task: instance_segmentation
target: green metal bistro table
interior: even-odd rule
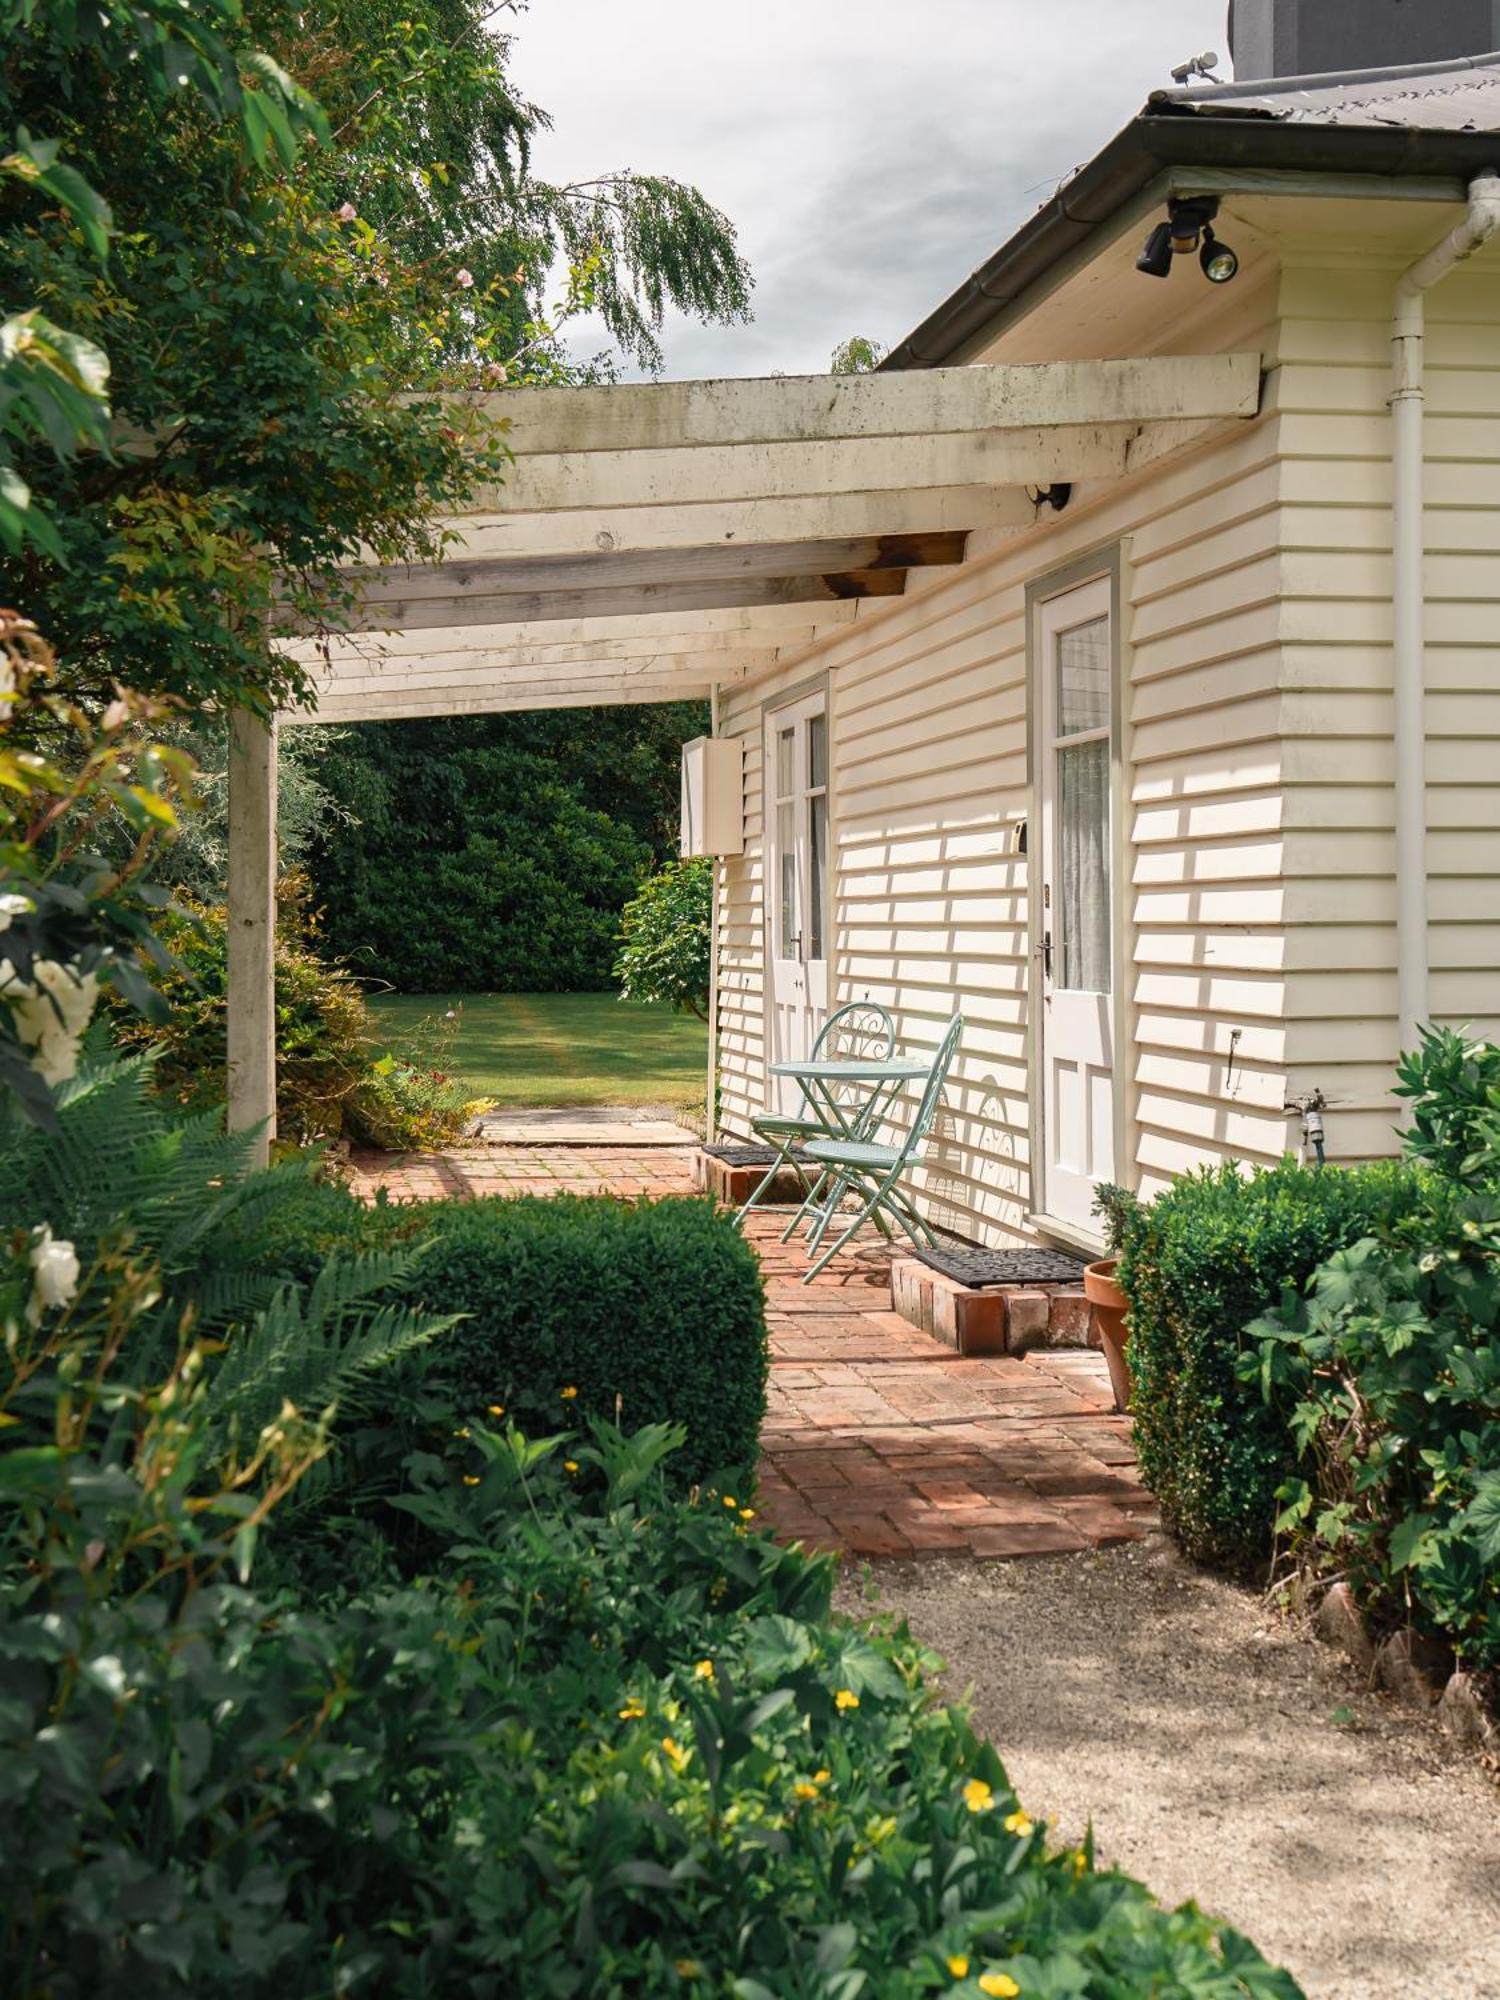
[[[908,1059],[839,1058],[771,1064],[770,1075],[795,1079],[804,1085],[808,1097],[820,1116],[827,1121],[828,1136],[850,1139],[866,1136],[881,1111],[898,1094],[902,1085],[927,1078],[931,1062]],[[862,1102],[840,1103],[837,1091],[839,1086],[870,1086]]]
[[[905,1058],[883,1059],[853,1057],[770,1064],[770,1075],[791,1078],[801,1083],[809,1109],[824,1122],[828,1140],[853,1142],[865,1140],[904,1085],[928,1078],[931,1064]],[[781,1242],[788,1241],[804,1218],[808,1219],[810,1248],[817,1246],[835,1214],[844,1189],[844,1176],[825,1167],[809,1187],[808,1194],[782,1234]],[[875,1217],[883,1234],[890,1234],[882,1216]],[[818,1198],[827,1185],[829,1196],[820,1208]]]

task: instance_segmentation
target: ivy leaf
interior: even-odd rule
[[[1475,1539],[1481,1561],[1488,1565],[1500,1563],[1500,1472],[1487,1472],[1479,1475],[1476,1484],[1476,1496],[1460,1518],[1462,1525]]]
[[[1390,1558],[1392,1569],[1399,1570],[1417,1565],[1424,1553],[1422,1545],[1434,1520],[1431,1514],[1418,1512],[1407,1516],[1398,1523],[1390,1538]]]

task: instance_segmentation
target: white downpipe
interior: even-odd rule
[[[719,942],[720,938],[719,907],[721,883],[721,862],[716,854],[711,861],[712,886],[711,895],[709,986],[708,997],[708,1041],[705,1125],[707,1145],[715,1144],[718,1137],[716,1107],[719,1055],[718,999]],[[719,727],[718,689],[716,682],[710,688],[710,735],[717,738]]]
[[[1471,182],[1466,216],[1450,233],[1404,273],[1396,287],[1392,334],[1393,592],[1395,805],[1399,1046],[1404,1050],[1415,1045],[1418,1028],[1430,1018],[1428,932],[1426,907],[1424,477],[1424,343],[1426,294],[1500,228],[1500,176],[1488,169]]]

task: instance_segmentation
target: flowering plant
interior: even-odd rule
[[[40,1123],[52,1121],[52,1090],[75,1074],[80,1045],[103,983],[113,984],[131,1006],[150,1013],[162,1004],[145,977],[145,966],[166,964],[166,951],[152,933],[149,917],[168,900],[144,878],[153,848],[176,832],[178,804],[191,793],[191,761],[186,754],[151,740],[148,727],[167,716],[166,705],[120,690],[100,713],[84,708],[55,691],[53,655],[29,620],[0,609],[0,1086],[13,1092],[26,1114]],[[110,862],[93,849],[109,815],[119,815],[135,837],[124,858]]]

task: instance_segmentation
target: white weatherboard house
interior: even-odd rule
[[[1392,1063],[1421,1020],[1500,1024],[1500,232],[1500,56],[1491,0],[1374,0],[1239,0],[1236,82],[1163,91],[871,375],[511,393],[513,479],[460,527],[467,546],[443,566],[366,579],[365,632],[330,647],[318,716],[344,719],[713,694],[716,748],[693,759],[698,839],[717,853],[715,1024],[723,1132],[740,1135],[776,1094],[767,1064],[804,1053],[829,1009],[860,996],[890,1005],[909,1049],[929,1048],[958,1008],[965,1039],[917,1185],[932,1220],[978,1241],[1096,1242],[1091,1196],[1100,1178],[1151,1188],[1201,1161],[1271,1161],[1302,1140],[1299,1101],[1322,1096],[1330,1159],[1393,1150]],[[270,1068],[265,952],[271,741],[247,722],[237,732],[235,1117],[264,1115]]]

